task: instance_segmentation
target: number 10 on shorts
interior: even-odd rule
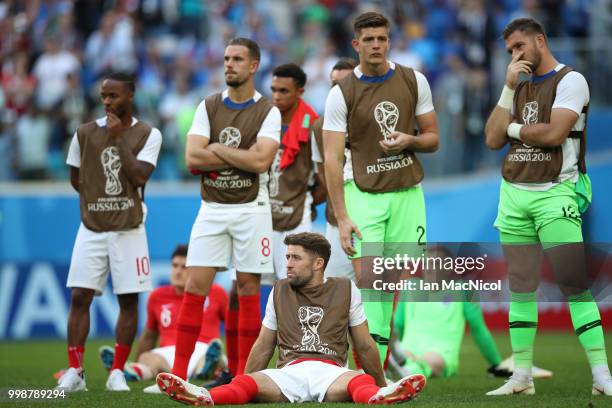
[[[137,276],[148,276],[150,273],[150,261],[148,256],[146,256],[141,258],[137,257],[136,260],[136,266]]]

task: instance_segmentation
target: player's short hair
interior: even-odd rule
[[[172,254],[171,259],[177,256],[186,257],[187,255],[188,249],[188,245],[182,244],[178,244],[180,245],[177,245]]]
[[[235,37],[228,42],[227,46],[236,45],[244,46],[248,49],[250,58],[253,60],[260,61],[261,59],[261,54],[259,45],[254,41],[250,39],[242,37]]]
[[[515,19],[508,24],[504,29],[502,33],[503,40],[505,40],[515,32],[520,31],[526,34],[542,34],[546,39],[546,34],[542,25],[540,22],[532,18],[526,18],[519,18]]]
[[[103,75],[103,80],[112,80],[122,82],[132,93],[135,92],[135,77],[133,74],[125,72],[110,72]]]
[[[390,28],[390,22],[383,14],[376,12],[366,12],[359,15],[355,20],[353,26],[355,35],[357,38],[360,34],[362,29],[367,28],[385,27],[389,32]]]
[[[292,78],[299,89],[305,86],[307,79],[307,75],[300,66],[294,63],[287,63],[275,67],[272,73],[273,76],[285,78]]]
[[[323,258],[324,262],[323,269],[325,269],[329,260],[331,252],[331,246],[327,239],[322,235],[318,233],[308,232],[302,232],[300,233],[292,234],[285,236],[284,243],[287,245],[295,245],[303,247],[308,252],[316,257]]]
[[[336,62],[332,69],[333,70],[353,70],[358,64],[356,60],[352,58],[342,58]]]

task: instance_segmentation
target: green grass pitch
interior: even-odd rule
[[[540,333],[536,338],[535,357],[537,365],[554,371],[553,379],[536,381],[536,396],[485,397],[486,392],[502,384],[503,380],[486,377],[486,363],[479,354],[470,336],[466,336],[461,353],[461,362],[459,374],[451,379],[432,379],[419,397],[407,404],[414,406],[466,408],[485,407],[612,407],[612,397],[591,397],[591,377],[586,358],[575,335],[570,332]],[[64,341],[0,342],[0,407],[102,407],[106,408],[125,407],[165,407],[180,406],[163,396],[142,394],[142,389],[149,384],[130,384],[132,393],[112,393],[104,391],[106,374],[97,356],[98,347],[102,344],[113,344],[113,341],[89,341],[87,346],[85,367],[89,392],[72,394],[64,400],[24,401],[12,401],[7,398],[7,389],[50,388],[56,384],[51,376],[53,372],[66,365],[65,345]],[[508,335],[496,334],[495,339],[503,356],[510,355]],[[290,404],[258,404],[259,408],[274,406],[278,408],[284,408]],[[612,333],[607,333],[606,340],[608,345],[612,344]],[[348,406],[345,404],[327,404],[327,406]]]

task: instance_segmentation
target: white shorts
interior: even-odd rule
[[[267,369],[260,372],[271,378],[280,389],[283,394],[291,403],[312,402],[322,402],[330,385],[336,381],[343,374],[353,370],[318,361],[304,361],[299,363],[291,365],[287,365],[279,369]]]
[[[220,212],[205,210],[205,204],[202,204],[192,229],[190,239],[186,266],[215,267],[225,271],[232,262],[238,272],[257,273],[273,273],[272,220],[270,211],[254,212]]]
[[[99,232],[91,231],[81,223],[76,238],[71,260],[66,286],[71,288],[76,287],[94,289],[98,296],[102,294],[110,271],[114,294],[123,294],[145,292],[153,290],[150,274],[151,269],[146,234],[144,224],[134,229],[125,231]]]
[[[196,342],[194,351],[189,361],[187,373],[188,378],[192,377],[195,373],[198,361],[204,356],[208,348],[208,344],[203,342]],[[173,367],[175,355],[176,346],[166,346],[152,349],[151,352],[160,355],[166,361],[169,367]]]
[[[325,270],[325,277],[341,277],[348,278],[355,281],[355,275],[351,261],[343,250],[341,244],[339,232],[338,228],[326,222],[326,230],[325,235],[331,246],[331,255]]]
[[[291,230],[285,231],[273,231],[273,238],[272,240],[273,244],[274,268],[277,279],[285,279],[287,274],[286,267],[287,263],[286,256],[287,247],[284,243],[284,240],[287,235],[303,232],[310,232],[312,228],[312,223],[310,217],[308,217],[301,222],[298,226]],[[308,211],[309,215],[310,211]]]

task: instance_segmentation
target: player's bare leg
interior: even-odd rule
[[[90,318],[89,309],[95,293],[92,289],[74,287],[71,293],[71,305],[68,317],[67,331],[68,343],[68,354],[70,363],[70,367],[59,379],[57,388],[70,392],[87,390],[84,378],[82,365],[84,350],[84,346],[89,332],[90,324]]]
[[[278,386],[271,378],[264,374],[260,373],[247,374],[257,383],[258,391],[255,400],[259,402],[280,403],[286,403],[290,401],[286,398],[283,394]]]
[[[120,311],[116,326],[116,341],[120,344],[132,344],[136,335],[138,320],[138,293],[133,293],[131,294],[126,294],[118,295],[118,300]]]
[[[143,352],[139,357],[137,363],[146,366],[149,370],[151,375],[143,375],[142,380],[148,380],[152,379],[155,375],[161,372],[167,372],[172,369],[164,357],[156,353],[150,352]]]
[[[69,346],[81,346],[85,344],[89,332],[90,324],[90,316],[89,311],[95,292],[95,290],[83,288],[73,288],[71,295],[71,304],[68,318],[67,337]]]
[[[236,281],[239,307],[238,324],[238,364],[237,373],[242,374],[251,349],[257,338],[261,325],[260,294],[260,285],[261,275],[236,271]]]

